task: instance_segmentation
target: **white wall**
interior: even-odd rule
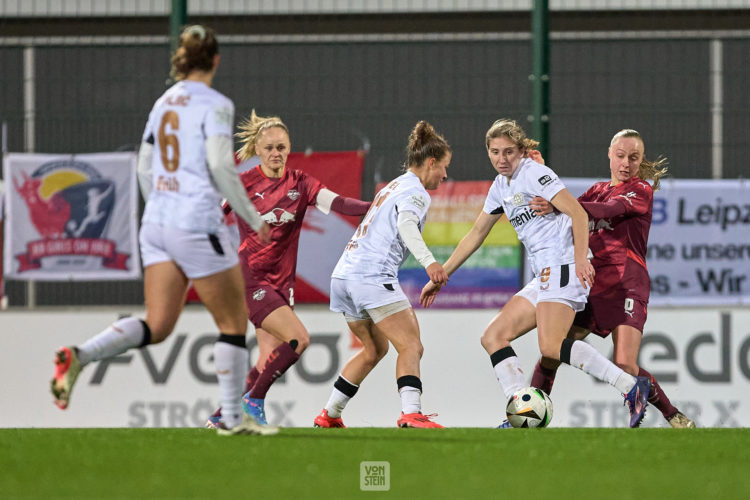
[[[79,343],[112,322],[119,313],[141,311],[107,310],[4,311],[0,313],[0,349],[3,361],[0,367],[0,427],[136,427],[201,426],[217,402],[217,387],[213,379],[212,347],[216,329],[202,308],[187,309],[172,336],[165,343],[118,357],[112,362],[89,365],[81,374],[69,410],[61,411],[53,405],[48,383],[53,373],[53,353],[58,346]],[[684,412],[703,426],[750,426],[750,311],[746,309],[651,309],[640,362],[661,380],[664,390]],[[478,339],[494,310],[418,311],[425,351],[422,366],[424,412],[438,412],[437,421],[448,426],[495,426],[501,421],[505,400]],[[312,346],[268,395],[267,410],[270,420],[286,426],[309,426],[327,400],[340,367],[354,351],[343,319],[321,307],[300,307],[297,312],[314,337]],[[560,370],[552,398],[556,411],[551,426],[624,427],[629,417],[621,396],[611,387],[597,382],[567,365]],[[363,385],[344,414],[348,426],[393,426],[400,410],[395,381],[395,353],[392,349]],[[538,352],[533,331],[515,345],[529,378]],[[654,408],[649,409],[644,426],[665,426],[665,422]],[[596,338],[593,343],[609,355],[611,341]]]

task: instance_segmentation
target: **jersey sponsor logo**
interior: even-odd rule
[[[418,195],[414,195],[410,197],[410,201],[412,204],[420,209],[424,209],[425,208],[427,203],[424,197]]]
[[[524,205],[525,199],[523,193],[515,193],[512,198],[512,202],[514,206],[519,207]]]
[[[292,189],[288,191],[287,196],[289,199],[293,200],[293,201],[298,199],[300,195],[300,193],[296,190]]]
[[[233,124],[233,110],[229,108],[225,107],[221,107],[214,110],[215,119],[217,123],[232,126]]]
[[[517,228],[536,217],[536,213],[529,209],[527,209],[520,214],[508,219],[514,228]]]
[[[270,225],[276,226],[280,226],[289,222],[295,221],[295,215],[287,211],[282,208],[275,208],[270,211],[262,215],[262,219]]]
[[[637,196],[635,192],[631,191],[629,193],[617,195],[620,197],[624,199],[632,206],[632,202],[631,199],[633,199],[637,198]]]
[[[538,179],[538,182],[543,186],[544,186],[552,182],[554,180],[548,175],[544,175]]]
[[[252,298],[257,301],[259,301],[263,300],[267,292],[263,289],[259,289],[255,291],[254,291],[252,295]]]
[[[594,221],[594,220],[589,221],[589,232],[598,232],[604,229],[611,231],[615,230],[614,229],[609,219],[602,219]]]

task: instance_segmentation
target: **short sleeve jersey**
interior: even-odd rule
[[[534,274],[538,274],[544,267],[574,263],[574,252],[571,220],[566,214],[554,213],[539,217],[529,206],[529,202],[537,195],[550,200],[565,187],[556,174],[549,168],[525,157],[521,162],[510,179],[501,175],[497,176],[489,190],[483,209],[486,214],[500,214],[505,213],[525,248]]]
[[[239,251],[241,265],[246,282],[253,283],[267,284],[279,290],[294,288],[298,247],[304,217],[308,207],[315,204],[319,191],[325,187],[320,181],[300,170],[286,169],[281,178],[270,178],[265,176],[258,166],[239,175],[249,197],[262,217],[271,227],[271,244],[265,245],[259,241],[257,234],[239,217],[237,221],[241,241]]]
[[[232,138],[234,119],[234,106],[231,100],[202,82],[180,81],[167,90],[156,102],[151,110],[142,140],[154,145],[155,149],[152,161],[153,186],[143,216],[143,223],[154,223],[193,232],[214,233],[223,223],[223,214],[220,206],[221,196],[213,183],[207,165],[206,138],[223,135]]]
[[[591,291],[592,295],[609,293],[614,289],[624,289],[629,297],[636,298],[647,301],[650,293],[650,281],[646,264],[647,241],[652,218],[653,200],[653,190],[649,183],[637,178],[633,178],[628,181],[612,187],[609,181],[596,183],[577,199],[581,202],[597,202],[604,203],[615,200],[625,208],[625,213],[611,218],[598,219],[590,217],[589,227],[590,231],[589,246],[594,255],[592,262],[596,272],[596,279]]]
[[[399,234],[397,226],[398,214],[405,211],[413,212],[420,220],[419,229],[422,230],[430,205],[431,199],[418,177],[413,172],[407,172],[392,181],[377,193],[369,210],[346,247],[333,272],[332,277],[342,279],[364,279],[371,283],[382,284],[392,283],[397,280],[399,267],[408,256],[410,252]]]

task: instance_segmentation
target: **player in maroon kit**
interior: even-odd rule
[[[302,171],[286,168],[287,157],[291,149],[288,129],[279,117],[258,117],[253,110],[250,117],[241,124],[238,135],[243,144],[237,155],[242,162],[256,155],[260,157],[260,165],[239,175],[248,195],[263,218],[271,227],[271,244],[264,245],[244,221],[237,219],[240,238],[239,256],[245,282],[245,297],[250,320],[255,327],[259,346],[259,360],[248,374],[246,381],[246,393],[243,397],[243,410],[261,422],[266,422],[263,401],[272,383],[297,361],[310,342],[309,334],[292,309],[298,246],[304,216],[308,207],[313,205],[327,215],[331,210],[346,215],[364,215],[371,203],[337,195],[313,177]],[[207,427],[215,427],[220,420],[220,409],[207,422]]]
[[[611,180],[595,184],[577,199],[590,216],[589,246],[594,255],[591,262],[596,271],[596,281],[591,290],[585,309],[577,314],[568,337],[580,340],[592,332],[602,337],[612,334],[615,364],[631,375],[649,377],[652,385],[647,401],[660,410],[672,427],[695,428],[695,423],[674,407],[652,375],[636,363],[645,322],[650,291],[650,280],[646,265],[647,240],[652,217],[653,193],[659,186],[659,180],[667,171],[665,157],[653,162],[644,159],[644,141],[636,130],[625,129],[614,135],[609,150]],[[543,358],[536,365],[531,385],[550,393],[559,361]],[[540,214],[549,213],[549,204],[541,198],[535,198],[531,205]],[[649,184],[646,180],[653,180],[653,187]]]

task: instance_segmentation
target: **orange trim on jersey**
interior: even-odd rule
[[[631,249],[627,249],[626,254],[627,257],[633,260],[643,267],[644,269],[648,269],[645,261]]]

